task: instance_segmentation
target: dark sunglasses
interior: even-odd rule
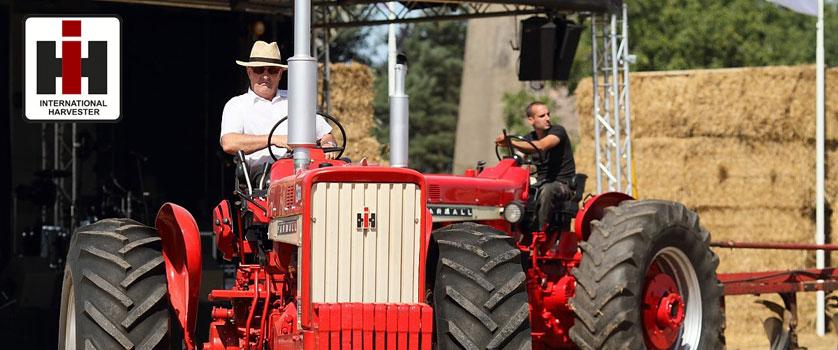
[[[256,74],[263,74],[267,68],[268,73],[272,75],[275,75],[279,73],[281,69],[280,67],[263,67],[259,66],[261,67],[250,67],[252,71]]]

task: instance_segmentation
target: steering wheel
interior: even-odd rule
[[[517,135],[507,135],[505,129],[504,131],[506,147],[511,157],[516,158],[514,148],[511,141],[513,139],[522,141],[527,143],[537,152],[539,161],[543,161],[545,158],[543,151],[539,148],[530,140],[521,136]],[[500,149],[501,145],[495,144],[495,151],[497,159],[501,160],[505,158],[500,155]],[[531,160],[528,162],[522,162],[525,164],[534,164],[531,155]]]
[[[339,159],[341,157],[345,150],[347,139],[345,130],[341,123],[337,119],[330,115],[322,112],[315,113],[327,119],[332,121],[338,128],[342,136],[342,142],[341,146],[337,147],[322,147],[323,153],[335,152],[339,152],[335,158]],[[269,153],[273,160],[276,161],[280,159],[273,153],[272,149],[271,138],[277,127],[289,118],[286,116],[281,119],[273,126],[268,135],[268,147]]]

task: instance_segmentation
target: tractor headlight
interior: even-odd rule
[[[524,213],[524,209],[522,205],[515,202],[513,202],[506,205],[503,209],[503,214],[504,219],[510,223],[514,224],[520,221]]]

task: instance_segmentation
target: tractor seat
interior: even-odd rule
[[[584,196],[586,181],[588,177],[586,174],[576,173],[570,180],[568,184],[569,188],[573,191],[573,195],[571,199],[564,201],[558,205],[558,209],[552,221],[559,224],[563,227],[570,224],[570,220],[576,216],[579,208],[578,204]],[[531,213],[534,213],[533,218],[535,214],[541,187],[541,182],[530,186],[530,194],[526,210]]]

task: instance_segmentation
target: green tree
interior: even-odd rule
[[[794,12],[764,0],[633,0],[628,3],[630,52],[637,56],[637,63],[630,68],[634,71],[650,71],[757,66],[815,64],[815,30],[816,18]],[[838,3],[832,2],[825,6],[825,48],[827,66],[838,66]],[[569,84],[572,92],[578,80],[591,75],[591,34],[588,28],[581,38]]]
[[[366,50],[367,46],[367,39],[371,31],[367,28],[350,27],[344,28],[330,29],[329,46],[330,62],[335,63],[353,61],[368,65],[371,65],[371,60]]]
[[[408,71],[406,81],[406,87],[410,100],[410,129],[409,133],[410,141],[409,153],[410,167],[423,172],[451,172],[459,102],[459,95],[462,75],[466,22],[457,21],[419,23],[404,27],[398,38],[400,50],[408,57]],[[389,109],[386,62],[383,67],[378,67],[376,81],[375,116],[378,127],[376,134],[382,144],[388,144]]]

